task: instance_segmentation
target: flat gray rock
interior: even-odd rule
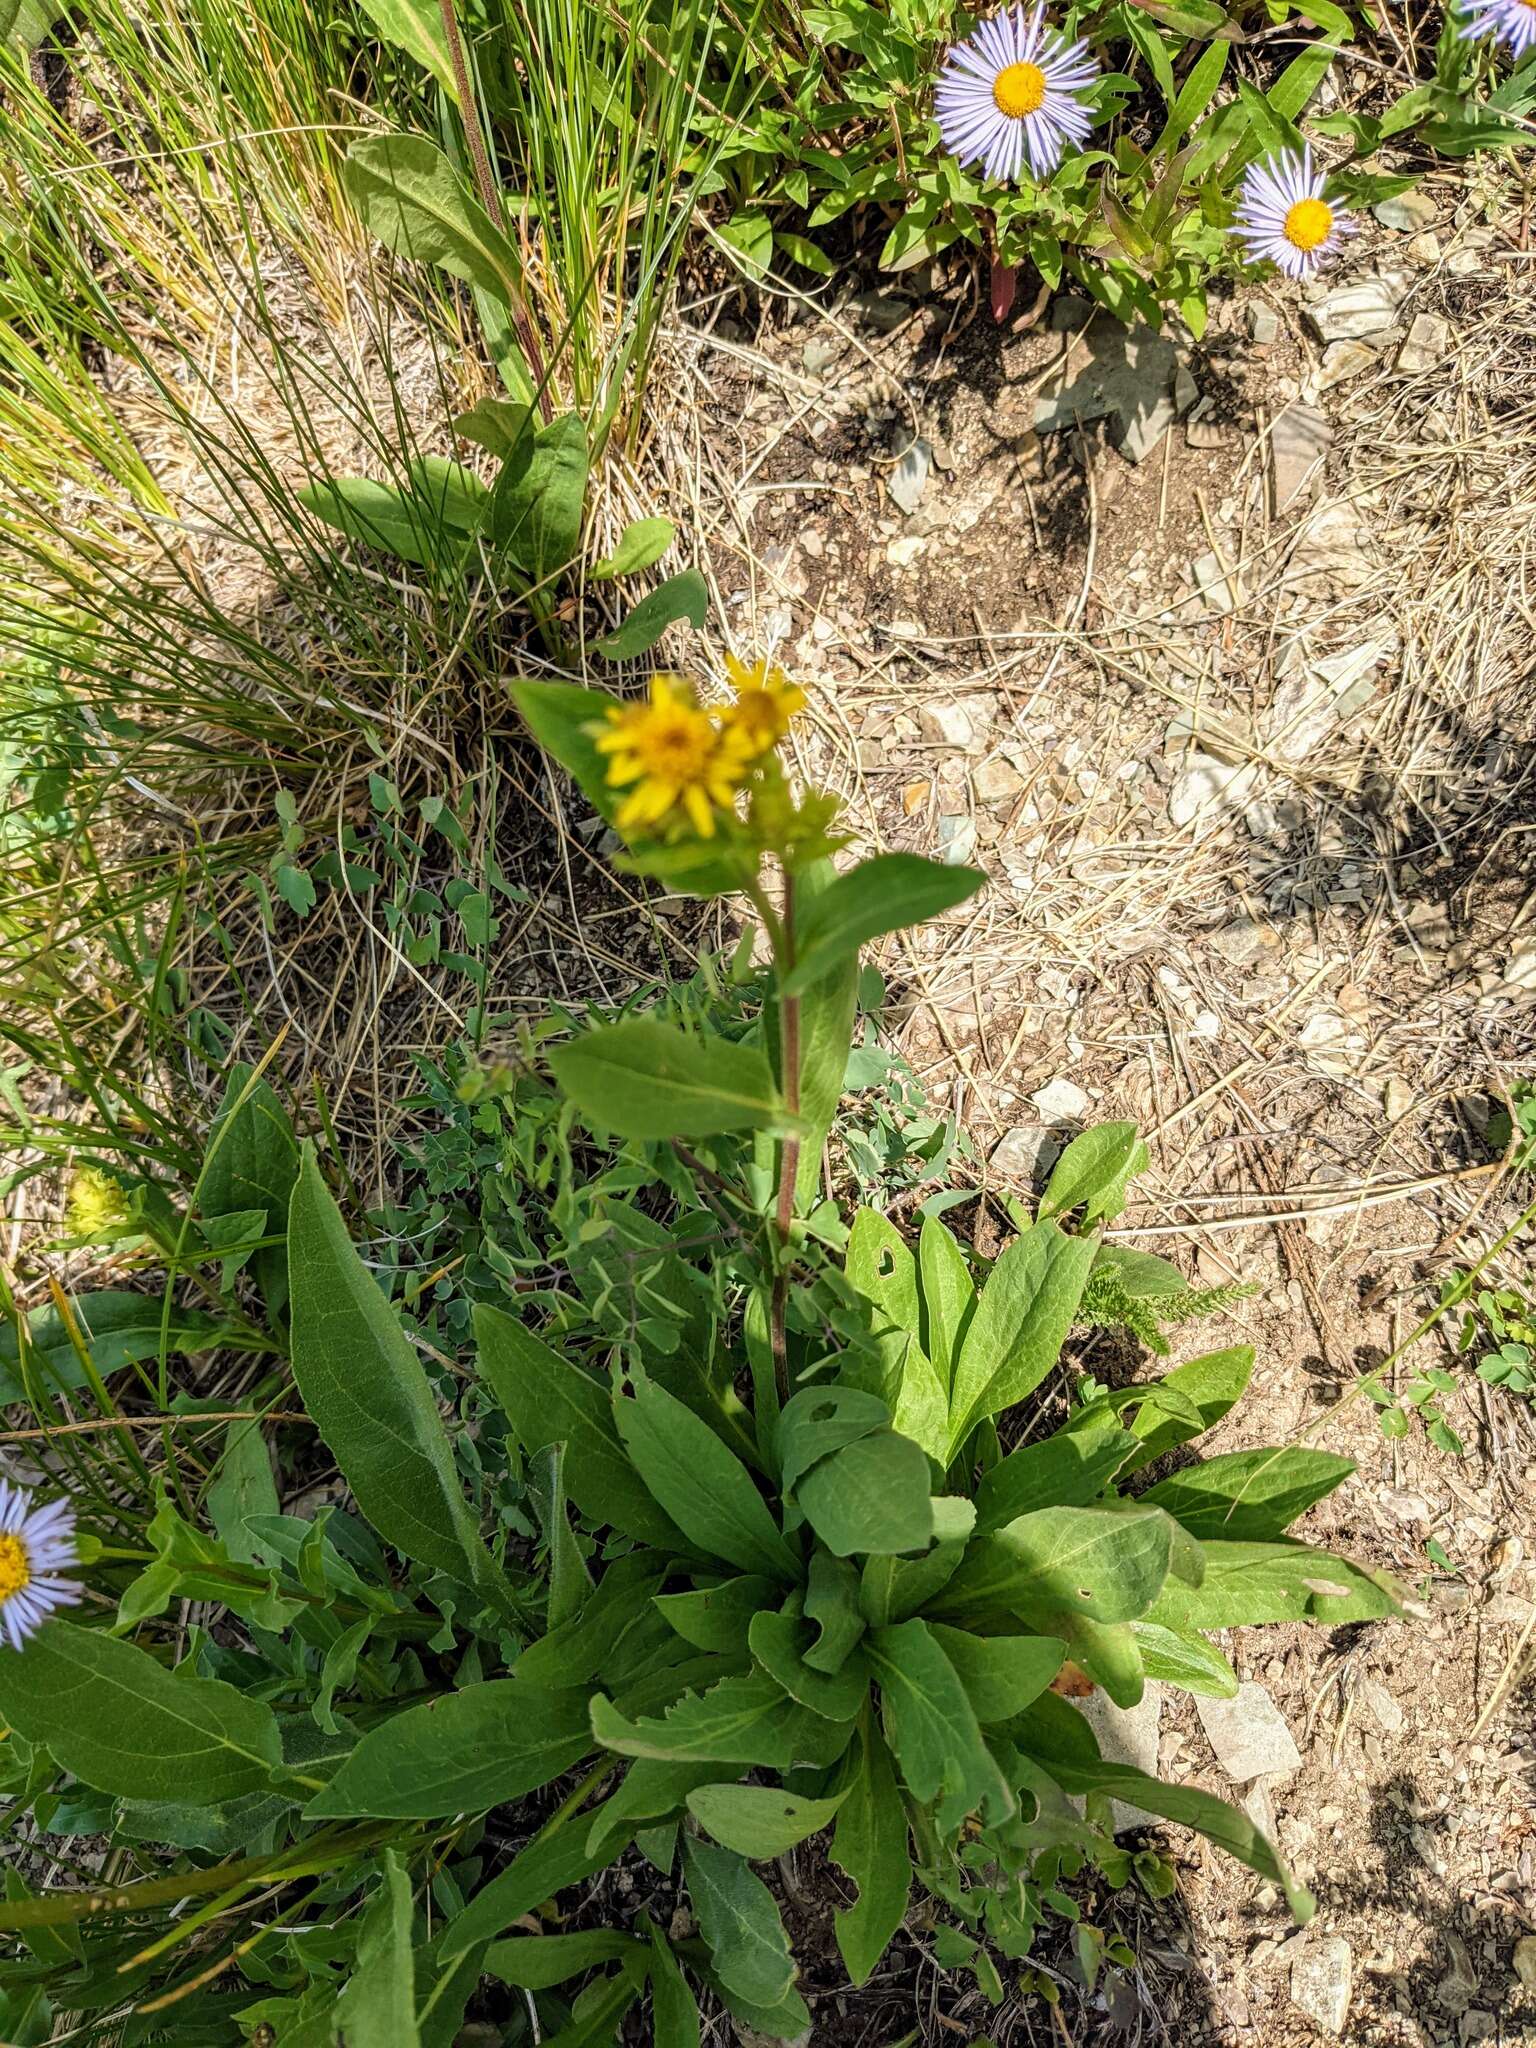
[[[1334,433],[1329,419],[1317,408],[1297,399],[1275,417],[1270,436],[1270,461],[1273,511],[1277,516],[1303,505],[1314,495]]]
[[[1416,234],[1432,226],[1436,220],[1438,211],[1434,201],[1420,189],[1412,189],[1379,201],[1371,210],[1377,221],[1395,232]]]
[[[1066,385],[1045,391],[1037,400],[1032,424],[1037,434],[1046,435],[1107,418],[1117,447],[1126,459],[1137,464],[1158,445],[1176,417],[1174,390],[1179,364],[1174,344],[1141,324],[1128,330],[1104,315],[1093,320],[1085,335],[1091,358]]]
[[[1031,1187],[1043,1182],[1061,1152],[1060,1142],[1045,1125],[1021,1125],[1008,1129],[992,1148],[988,1162],[997,1172],[1022,1186]]]
[[[1353,1961],[1350,1945],[1342,1936],[1317,1937],[1309,1934],[1296,1955],[1291,1968],[1290,1999],[1325,2033],[1337,2037],[1343,2036],[1351,1997]]]
[[[887,488],[892,499],[902,512],[909,515],[916,511],[926,488],[932,466],[933,452],[931,445],[926,439],[916,438],[908,445],[887,480]]]
[[[1306,311],[1305,317],[1323,343],[1352,338],[1358,339],[1381,332],[1392,325],[1403,294],[1394,278],[1375,275],[1336,287]]]
[[[1141,1701],[1135,1708],[1121,1709],[1099,1687],[1086,1698],[1074,1701],[1092,1728],[1104,1761],[1128,1765],[1155,1777],[1158,1769],[1160,1721],[1163,1695],[1160,1683],[1148,1681]],[[1117,1834],[1160,1818],[1123,1801],[1112,1801],[1112,1829]]]
[[[1234,1784],[1244,1784],[1260,1776],[1288,1776],[1300,1768],[1301,1757],[1288,1726],[1265,1687],[1251,1681],[1240,1685],[1237,1693],[1230,1701],[1197,1696],[1195,1707],[1219,1763]]]

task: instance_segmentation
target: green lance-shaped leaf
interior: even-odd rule
[[[1140,1443],[1134,1458],[1124,1467],[1127,1473],[1139,1470],[1168,1450],[1201,1434],[1222,1418],[1241,1397],[1253,1372],[1254,1356],[1252,1346],[1239,1346],[1203,1355],[1167,1373],[1151,1387],[1128,1428]],[[1159,1396],[1163,1390],[1173,1399],[1164,1405]]]
[[[510,686],[514,703],[537,742],[571,774],[589,802],[611,825],[622,793],[607,782],[607,759],[596,747],[596,734],[602,730],[607,713],[618,708],[618,701],[607,692],[533,679],[522,679]]]
[[[843,1795],[817,1799],[799,1796],[777,1787],[715,1783],[699,1786],[687,1795],[688,1810],[715,1842],[751,1860],[766,1860],[778,1857],[830,1824],[840,1810]]]
[[[1150,1621],[1138,1620],[1130,1625],[1146,1676],[1204,1696],[1233,1699],[1238,1692],[1238,1680],[1228,1660],[1204,1637],[1195,1632],[1181,1633]]]
[[[652,1948],[650,1971],[652,1999],[652,2048],[700,2048],[701,2022],[697,2001],[668,1942],[660,1929],[653,1924],[648,1929]]]
[[[860,1610],[871,1625],[883,1625],[907,1619],[926,1608],[953,1576],[963,1559],[975,1525],[975,1506],[962,1496],[935,1496],[931,1503],[935,1539],[927,1552],[911,1560],[879,1555],[868,1558],[862,1568],[859,1596]]]
[[[1187,1530],[1200,1539],[1259,1540],[1278,1538],[1301,1513],[1339,1486],[1356,1469],[1352,1460],[1304,1447],[1283,1447],[1231,1453],[1185,1468],[1139,1497],[1162,1507]]]
[[[361,544],[417,566],[432,568],[457,554],[461,544],[445,534],[441,523],[434,521],[428,506],[390,484],[366,478],[332,478],[304,486],[296,493],[299,502],[328,525]]]
[[[1064,1644],[1049,1636],[982,1636],[934,1622],[926,1625],[958,1674],[979,1722],[986,1727],[1009,1719],[1037,1698],[1057,1675],[1065,1656]]]
[[[1101,1623],[1127,1622],[1148,1612],[1168,1576],[1173,1535],[1170,1519],[1159,1510],[1135,1505],[1114,1508],[1049,1508],[1025,1515],[995,1532],[977,1539],[937,1603],[944,1614],[1019,1613],[1021,1606],[1055,1608]]]
[[[775,1086],[768,1061],[762,1049],[641,1017],[593,1030],[550,1052],[549,1061],[557,1082],[585,1117],[623,1137],[656,1140],[708,1136],[749,1128],[784,1130],[796,1125]]]
[[[722,1984],[755,2005],[773,2006],[789,1992],[795,1982],[795,1968],[777,1906],[769,1890],[740,1856],[729,1850],[685,1837],[684,1862],[690,1897],[705,1941]]]
[[[409,1880],[394,1851],[385,1850],[382,1857],[383,1880],[367,1910],[360,1930],[355,1971],[339,1995],[334,2022],[345,2048],[421,2048],[415,2014],[415,1972],[412,1939],[412,1898]]]
[[[359,1257],[311,1153],[307,1153],[293,1192],[289,1226],[289,1267],[292,1296],[292,1364],[301,1397],[366,1517],[381,1536],[408,1557],[469,1583],[502,1609],[509,1603],[504,1578],[485,1548],[463,1495],[448,1439],[421,1361],[406,1339],[397,1317]]]
[[[860,1576],[856,1567],[817,1546],[810,1560],[804,1600],[804,1617],[819,1633],[803,1654],[805,1663],[815,1670],[830,1674],[840,1671],[868,1625],[860,1607]]]
[[[795,1703],[765,1672],[725,1678],[704,1693],[688,1693],[659,1718],[627,1718],[600,1694],[591,1701],[591,1725],[596,1742],[620,1754],[665,1762],[721,1762],[788,1770],[795,1762],[833,1762],[846,1746],[848,1726],[831,1722]]]
[[[439,0],[361,0],[362,6],[384,39],[427,69],[456,106],[460,101],[450,54]]]
[[[987,1533],[1024,1514],[1050,1507],[1086,1507],[1101,1495],[1116,1473],[1137,1450],[1137,1438],[1120,1426],[1109,1403],[1099,1402],[1078,1410],[1064,1427],[1041,1443],[1023,1446],[1000,1461],[984,1475],[976,1495],[978,1528]]]
[[[593,1929],[562,1935],[520,1936],[494,1943],[485,1956],[485,1971],[511,1987],[536,1991],[544,1991],[600,1965],[637,1953],[642,1946],[635,1937],[610,1929]]]
[[[1102,1124],[1084,1132],[1067,1146],[1052,1172],[1037,1212],[1039,1218],[1060,1217],[1082,1209],[1082,1228],[1116,1216],[1124,1208],[1128,1181],[1145,1167],[1149,1153],[1133,1122]]]
[[[596,643],[595,652],[608,661],[632,660],[648,651],[668,627],[684,619],[697,630],[703,623],[709,608],[709,589],[698,569],[689,568],[669,577],[632,608],[615,629]]]
[[[1015,1809],[1012,1795],[984,1740],[962,1681],[923,1620],[915,1619],[869,1632],[864,1647],[880,1689],[884,1735],[899,1762],[906,1785],[917,1799],[937,1802],[937,1824],[946,1834],[974,1813],[987,1822],[1003,1821]]]
[[[240,1324],[172,1303],[168,1324],[163,1324],[165,1302],[156,1296],[119,1289],[107,1289],[70,1298],[71,1313],[97,1371],[104,1379],[134,1363],[159,1357],[163,1341],[167,1354],[196,1354],[220,1348],[270,1349],[270,1344]],[[51,1301],[32,1308],[25,1318],[30,1383],[45,1396],[55,1391],[69,1391],[84,1384],[86,1376],[64,1319]],[[14,1324],[0,1328],[0,1406],[30,1398],[21,1367],[21,1344]]]
[[[1331,1554],[1296,1542],[1207,1541],[1202,1544],[1206,1573],[1198,1588],[1170,1578],[1146,1619],[1182,1632],[1268,1622],[1314,1620],[1327,1626],[1378,1618],[1399,1611],[1400,1602],[1387,1576],[1371,1574]]]
[[[636,1541],[664,1550],[686,1550],[686,1539],[659,1506],[633,1466],[616,1430],[609,1388],[580,1366],[552,1350],[511,1316],[489,1305],[476,1304],[473,1313],[478,1368],[512,1425],[520,1443],[530,1455],[556,1441],[568,1445],[563,1478],[572,1499],[593,1526],[613,1526]]]
[[[515,248],[489,218],[443,152],[424,136],[399,133],[371,136],[352,145],[343,167],[343,184],[366,225],[395,254],[434,265],[475,286],[505,305],[517,301],[521,290],[521,264]]]
[[[497,476],[484,517],[484,531],[494,551],[537,583],[545,584],[573,561],[578,551],[589,472],[589,456],[585,425],[573,412],[528,432],[514,445]]]
[[[919,1333],[921,1316],[916,1258],[894,1227],[874,1209],[860,1209],[855,1216],[845,1261],[845,1278],[874,1306],[870,1333],[880,1360],[879,1391],[893,1411],[894,1425],[936,1459],[943,1460],[947,1451],[949,1406],[946,1387],[922,1347]]]
[[[594,562],[588,571],[589,580],[600,581],[637,573],[653,565],[670,546],[676,532],[675,524],[664,516],[637,519],[626,526],[613,553]]]
[[[600,1847],[588,1842],[588,1816],[573,1817],[554,1832],[536,1837],[448,1923],[438,1942],[440,1958],[446,1965],[506,1931],[534,1908],[569,1886],[585,1881],[621,1853],[631,1831],[622,1824],[610,1829]],[[593,1830],[611,1802],[606,1802],[593,1819]]]
[[[133,1798],[205,1806],[265,1790],[282,1757],[277,1723],[268,1705],[226,1683],[174,1673],[132,1643],[55,1618],[21,1650],[0,1654],[0,1717],[30,1742],[46,1746],[60,1765],[97,1790]]]
[[[835,1721],[853,1721],[868,1695],[870,1671],[857,1650],[830,1673],[807,1663],[805,1653],[812,1641],[815,1629],[797,1613],[800,1596],[795,1594],[785,1612],[761,1612],[752,1619],[749,1632],[750,1651],[758,1663],[795,1700],[814,1713]]]
[[[1167,1783],[1131,1767],[1102,1760],[1087,1724],[1065,1701],[1046,1693],[1011,1726],[1010,1735],[1024,1753],[1037,1761],[1064,1790],[1077,1795],[1099,1790],[1141,1809],[1194,1828],[1283,1890],[1295,1916],[1304,1923],[1316,1909],[1310,1894],[1294,1881],[1267,1840],[1244,1815],[1214,1796],[1193,1787]]]
[[[819,1462],[798,1481],[797,1499],[813,1529],[833,1555],[913,1553],[925,1549],[933,1536],[929,1459],[912,1440],[889,1429],[860,1437]]]
[[[976,1287],[964,1254],[955,1238],[938,1217],[926,1217],[921,1227],[918,1256],[921,1285],[921,1342],[943,1387],[947,1399],[959,1350],[977,1301]]]
[[[866,1982],[905,1916],[910,1896],[912,1872],[908,1820],[891,1755],[870,1714],[866,1715],[860,1731],[859,1750],[844,1767],[846,1787],[831,1847],[831,1857],[855,1884],[859,1895],[852,1907],[835,1912],[835,1937],[851,1981],[858,1986]]]
[[[1067,1237],[1053,1221],[1037,1223],[1004,1249],[988,1277],[958,1355],[950,1404],[950,1458],[957,1454],[977,1423],[1027,1398],[1055,1363],[1084,1288],[1097,1246],[1094,1236]]]
[[[856,1439],[890,1427],[889,1406],[877,1396],[855,1388],[833,1385],[804,1389],[789,1399],[778,1420],[776,1441],[782,1489],[792,1494],[801,1477],[815,1464]]]
[[[246,1064],[231,1068],[221,1105],[210,1128],[207,1152],[197,1188],[197,1206],[204,1219],[256,1212],[261,1216],[260,1236],[282,1237],[301,1158],[290,1120],[276,1092]],[[287,1295],[286,1253],[279,1244],[257,1251],[254,1270],[269,1316],[282,1307]]]
[[[306,1810],[311,1817],[441,1818],[458,1813],[480,1812],[538,1789],[589,1753],[592,1747],[585,1691],[546,1692],[513,1678],[484,1682],[393,1714],[366,1734]]]
[[[653,1602],[672,1628],[693,1647],[720,1655],[739,1654],[747,1649],[749,1625],[756,1615],[782,1597],[782,1588],[763,1575],[747,1574],[686,1592],[657,1596]]]
[[[841,959],[854,954],[869,940],[902,927],[916,924],[962,902],[984,884],[986,877],[976,870],[940,864],[910,853],[879,855],[840,875],[807,904],[796,925],[796,964],[782,986],[784,995],[797,995]]]
[[[741,1570],[791,1583],[797,1573],[796,1560],[745,1467],[694,1412],[642,1373],[636,1372],[632,1399],[615,1389],[614,1412],[617,1427],[637,1471],[661,1507],[699,1549],[737,1565]]]

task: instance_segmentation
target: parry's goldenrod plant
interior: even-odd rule
[[[165,1350],[246,1347],[250,1409],[181,1418],[228,1435],[219,1458],[168,1463],[141,1526],[92,1479],[0,1499],[0,1780],[23,1822],[1,1917],[31,1952],[0,1967],[0,2031],[185,2042],[448,2043],[496,1985],[515,1989],[547,2044],[605,2040],[639,2001],[658,2048],[692,2048],[708,1999],[760,2034],[792,2040],[812,2023],[774,1889],[776,1859],[814,1839],[849,1881],[834,1933],[850,1980],[862,1984],[915,1911],[944,1965],[1055,1997],[1029,1961],[1041,1922],[1084,1868],[1160,1895],[1177,1879],[1162,1853],[1115,1842],[1112,1799],[1196,1828],[1311,1910],[1265,1838],[1220,1799],[1104,1759],[1073,1695],[1134,1705],[1148,1679],[1228,1697],[1237,1681],[1211,1632],[1254,1622],[1377,1618],[1397,1604],[1387,1583],[1286,1533],[1351,1467],[1312,1448],[1255,1449],[1153,1472],[1241,1398],[1253,1353],[1230,1347],[1113,1391],[1083,1380],[1046,1429],[1041,1395],[1075,1323],[1121,1317],[1142,1296],[1179,1307],[1177,1274],[1103,1238],[1147,1152],[1125,1123],[1079,1136],[995,1260],[980,1258],[933,1216],[910,1241],[874,1206],[843,1213],[823,1193],[822,1154],[842,1086],[864,942],[963,900],[983,878],[902,854],[845,866],[834,801],[792,775],[785,744],[802,693],[773,668],[734,666],[723,698],[663,674],[634,702],[542,681],[515,686],[523,716],[625,843],[628,868],[680,892],[737,897],[767,944],[756,1002],[687,999],[582,1029],[556,1019],[521,1045],[563,1092],[562,1143],[584,1126],[609,1162],[584,1206],[572,1157],[561,1166],[564,1254],[484,1268],[468,1350],[449,1360],[354,1242],[325,1174],[263,1077],[236,1070],[189,1210],[139,1205],[181,1270],[240,1270],[260,1312],[223,1317],[123,1291],[33,1312],[0,1342],[0,1370],[33,1399],[137,1369],[173,1424]],[[688,1914],[631,1918],[595,1878],[634,1850]],[[110,1881],[57,1882],[53,1837],[88,1830],[111,1845]],[[1127,1960],[1115,1930],[1083,1922],[1073,1936],[1084,1981]],[[257,1417],[277,1403],[298,1504],[284,1509]]]

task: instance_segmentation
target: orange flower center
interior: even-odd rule
[[[1043,104],[1046,92],[1046,82],[1043,72],[1033,63],[1019,62],[1005,67],[996,77],[993,90],[995,103],[1001,113],[1010,118],[1018,119],[1037,112]]]
[[[30,1559],[26,1546],[18,1536],[9,1533],[0,1535],[0,1607],[27,1587],[32,1577]]]
[[[1325,243],[1332,229],[1334,216],[1329,206],[1319,199],[1308,198],[1295,203],[1286,213],[1283,228],[1285,239],[1295,248],[1303,252],[1311,252]],[[1536,5],[1536,0],[1530,0],[1530,4]]]

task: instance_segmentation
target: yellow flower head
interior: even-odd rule
[[[123,1193],[119,1186],[93,1166],[85,1165],[77,1169],[71,1181],[67,1197],[66,1220],[69,1229],[76,1236],[90,1240],[100,1240],[112,1235],[126,1223],[128,1212]]]
[[[788,733],[792,718],[806,703],[804,691],[788,681],[782,671],[762,661],[749,667],[734,657],[727,657],[727,667],[737,700],[723,712],[727,741],[747,759],[756,761],[776,747]]]
[[[596,739],[598,750],[608,756],[607,781],[614,789],[634,785],[616,813],[617,827],[625,833],[659,828],[672,814],[681,813],[701,839],[714,836],[717,812],[731,809],[741,784],[739,759],[723,747],[719,728],[681,678],[658,674],[651,678],[648,702],[610,709]]]

